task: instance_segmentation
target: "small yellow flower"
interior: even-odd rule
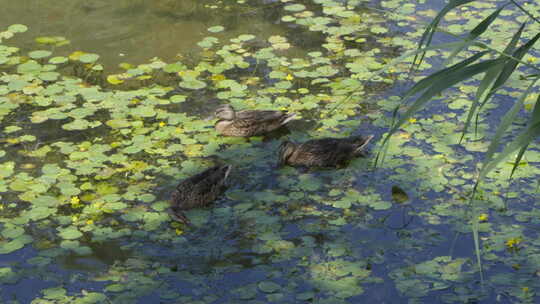
[[[529,292],[529,288],[528,287],[524,287],[523,286],[522,291],[525,293]]]
[[[166,123],[162,121],[162,122],[159,123],[159,127],[162,127],[166,125]]]
[[[509,249],[513,249],[517,248],[517,247],[522,241],[522,239],[520,238],[512,238],[508,240],[507,240],[505,244]]]
[[[478,218],[479,221],[482,222],[488,221],[488,215],[484,213],[483,213],[479,215]]]
[[[286,77],[286,80],[290,81],[294,79],[294,77],[290,74],[289,73]]]
[[[80,203],[80,198],[79,200],[78,196],[73,196],[75,197],[72,197],[70,202],[71,202],[72,205],[76,205]]]
[[[417,122],[417,119],[415,118],[409,118],[408,121],[409,123],[413,124]]]
[[[226,79],[226,77],[222,74],[211,75],[211,80],[216,81],[214,82],[218,82]]]
[[[281,111],[286,111],[287,109],[287,108],[283,106],[278,109]]]
[[[529,57],[528,59],[527,57],[527,62],[531,63],[535,63],[537,60],[537,58],[535,57]]]
[[[94,223],[94,221],[90,219],[85,222],[87,223],[85,224],[90,225]]]
[[[175,231],[176,235],[180,235],[184,233],[183,232],[181,229],[177,228]]]
[[[411,134],[406,132],[400,132],[399,134],[398,132],[398,137],[405,139],[409,139],[411,138]]]

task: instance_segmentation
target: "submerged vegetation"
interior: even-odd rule
[[[100,55],[77,49],[66,36],[38,36],[30,50],[10,43],[13,36],[24,36],[29,27],[18,23],[6,27],[0,34],[0,282],[10,287],[0,290],[2,303],[135,303],[156,302],[201,303],[356,303],[367,297],[374,302],[402,299],[415,303],[434,298],[444,303],[511,301],[538,302],[540,259],[538,188],[540,153],[537,142],[528,140],[529,151],[516,162],[498,161],[485,175],[482,185],[475,187],[480,161],[498,158],[493,143],[508,141],[505,134],[494,129],[499,125],[511,134],[536,124],[538,92],[534,81],[525,89],[513,59],[536,71],[534,43],[538,22],[519,28],[530,17],[517,10],[497,10],[499,2],[465,1],[457,9],[446,11],[445,22],[437,26],[454,35],[473,30],[464,42],[452,42],[444,48],[420,46],[427,51],[421,62],[413,58],[424,24],[438,14],[431,6],[398,0],[380,2],[316,0],[260,3],[227,3],[209,1],[202,6],[205,10],[233,9],[270,10],[269,23],[280,23],[280,32],[253,33],[248,29],[229,38],[227,24],[212,24],[207,30],[208,36],[197,43],[198,55],[165,60],[155,57],[145,64],[119,63],[120,72],[102,63]],[[385,142],[386,159],[375,168],[373,155],[352,160],[345,168],[306,171],[288,166],[276,168],[281,141],[302,142],[320,138],[376,134],[370,145]],[[234,166],[227,178],[230,187],[211,207],[184,211],[190,226],[170,220],[169,199],[178,181],[222,163]],[[214,129],[215,120],[204,119],[223,103],[237,110],[271,109],[298,114],[287,128],[265,136],[246,138],[220,136]],[[484,78],[468,77],[457,71],[473,66],[476,59],[490,55],[495,57],[483,65]],[[448,58],[463,63],[420,81]],[[475,27],[490,20],[488,41],[478,42]],[[403,104],[401,95],[412,98],[424,93],[411,107]],[[474,53],[481,45],[507,52]],[[411,76],[418,83],[407,93],[401,94]],[[481,259],[484,279],[481,285],[477,257]],[[408,74],[413,59],[420,74]],[[187,19],[186,15],[168,14],[170,20]],[[538,12],[539,4],[529,4],[527,11]],[[421,108],[432,98],[440,103]],[[496,118],[507,111],[513,117]],[[531,45],[518,55],[521,45]],[[459,81],[459,86],[443,91]]]

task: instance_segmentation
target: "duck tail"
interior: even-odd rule
[[[374,136],[372,135],[366,136],[368,137],[359,136],[357,142],[358,146],[355,147],[354,152],[355,155],[363,156],[363,151],[364,149],[373,138]]]
[[[190,226],[191,224],[190,220],[188,219],[182,211],[178,210],[173,210],[173,208],[169,208],[169,216],[174,220],[178,222],[180,222],[186,225]]]
[[[225,171],[223,180],[225,181],[230,173],[230,170],[231,172],[233,166],[231,165],[227,165],[222,168],[226,170],[227,171]]]
[[[281,123],[281,125],[284,125],[293,120],[296,116],[296,114],[294,113],[290,114],[288,114],[284,116],[284,118]]]

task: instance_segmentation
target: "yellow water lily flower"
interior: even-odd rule
[[[294,79],[294,77],[290,74],[289,73],[286,77],[286,80],[290,81]]]
[[[505,244],[509,249],[513,249],[517,248],[517,247],[522,241],[522,239],[520,238],[510,238],[512,239],[508,239]]]
[[[409,123],[413,124],[417,122],[417,119],[415,118],[409,118],[408,121]]]
[[[478,216],[478,220],[481,222],[484,222],[488,220],[488,215],[484,213],[483,213]]]

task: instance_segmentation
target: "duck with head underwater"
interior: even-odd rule
[[[218,165],[197,174],[181,181],[171,195],[171,200],[170,215],[175,220],[186,224],[190,224],[189,220],[185,215],[183,211],[195,208],[205,207],[209,205],[225,192],[226,184],[226,180],[232,168],[232,165]]]
[[[299,144],[288,141],[284,141],[279,148],[279,159],[278,166],[288,165],[293,166],[316,167],[344,167],[352,159],[361,156],[365,156],[364,149],[373,137],[371,134],[370,136],[353,136],[345,138],[327,138],[310,140],[304,143]]]

